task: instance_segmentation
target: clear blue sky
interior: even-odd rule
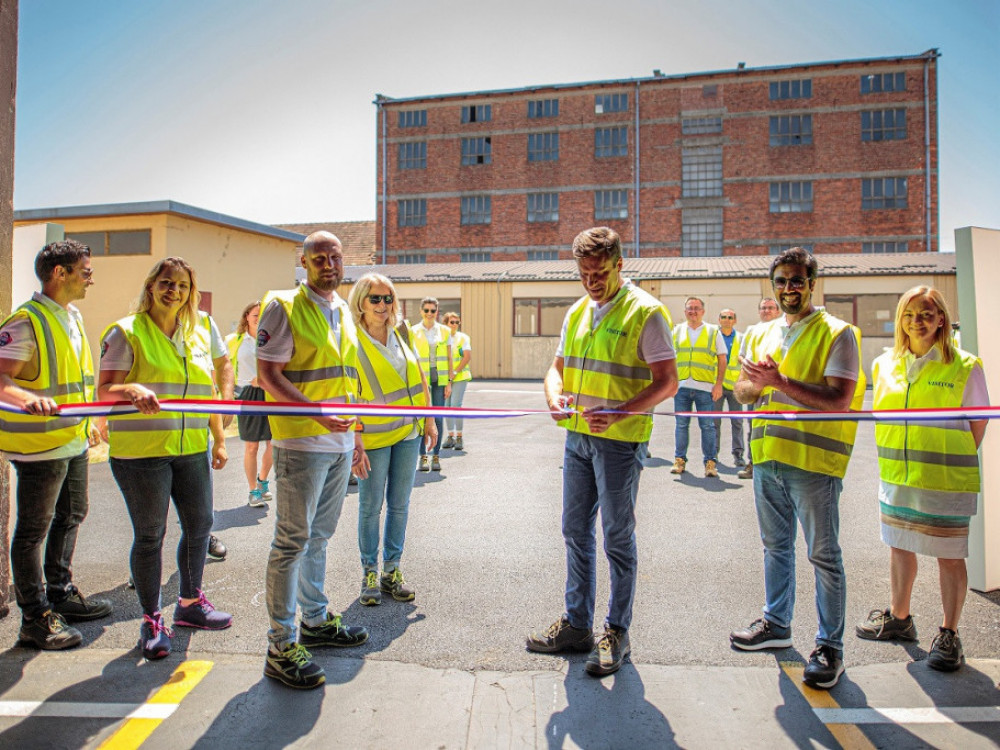
[[[398,97],[580,81],[649,76],[657,68],[668,74],[729,69],[744,60],[749,67],[918,53],[939,47],[940,227],[942,249],[952,249],[955,226],[1000,227],[1000,0],[601,0],[507,0],[498,4],[455,0],[197,0],[21,0],[20,11],[15,184],[15,209],[167,199],[266,223],[369,219],[375,216],[375,93]]]

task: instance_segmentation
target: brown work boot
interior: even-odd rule
[[[710,459],[705,462],[705,477],[707,478],[718,477],[719,475],[716,464],[716,461]]]
[[[738,477],[742,479],[753,479],[753,463],[748,463],[744,469],[740,470],[737,474]]]
[[[686,465],[686,459],[680,458],[679,457],[674,459],[674,464],[672,468],[670,473],[679,475],[684,473]]]

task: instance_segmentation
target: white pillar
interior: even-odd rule
[[[1000,230],[966,227],[955,230],[959,315],[962,348],[977,354],[982,360],[993,405],[1000,405],[1000,338],[997,334],[997,322],[1000,318],[1000,243]],[[991,420],[980,450],[983,481],[978,513],[972,520],[970,529],[969,584],[973,590],[986,591],[1000,588],[1000,421]],[[979,336],[977,323],[980,318],[984,321],[984,334]]]
[[[14,228],[13,236],[12,273],[12,309],[30,299],[33,293],[40,289],[40,283],[34,272],[34,260],[40,250],[49,243],[64,240],[63,225],[43,223]]]

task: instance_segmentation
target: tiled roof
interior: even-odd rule
[[[346,221],[344,222],[327,222],[274,225],[278,228],[304,235],[323,230],[331,232],[340,239],[343,246],[346,265],[368,265],[374,262],[375,256],[375,221]]]
[[[357,265],[345,267],[345,281],[351,282],[370,271],[382,273],[395,281],[454,281],[543,280],[562,281],[579,279],[574,260],[553,260],[549,261],[507,261],[476,263],[444,263],[369,265]],[[773,256],[743,256],[624,259],[623,275],[633,279],[704,278],[767,278]],[[854,276],[932,274],[956,274],[955,255],[951,253],[901,253],[895,254],[817,254],[821,276]]]

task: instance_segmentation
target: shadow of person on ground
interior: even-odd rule
[[[917,684],[933,702],[934,706],[940,709],[951,707],[985,707],[994,708],[1000,704],[1000,689],[989,676],[967,663],[958,670],[951,673],[940,672],[929,667],[925,659],[907,664],[907,671]],[[963,723],[962,727],[969,731],[976,732],[1000,745],[1000,726],[995,722]]]

